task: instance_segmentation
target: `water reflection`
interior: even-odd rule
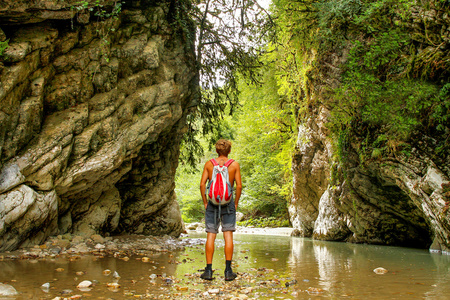
[[[292,238],[291,243],[291,252],[289,261],[293,272],[300,278],[299,282],[306,281],[311,286],[320,287],[326,295],[332,298],[351,297],[375,299],[409,299],[414,298],[449,299],[450,292],[449,279],[450,257],[429,253],[425,250],[369,245],[361,245],[331,242],[312,241],[308,239]],[[382,267],[388,270],[388,274],[378,275],[372,271],[378,267]]]
[[[450,256],[429,253],[425,250],[380,246],[351,244],[332,242],[314,241],[310,239],[281,236],[247,235],[235,234],[234,269],[242,274],[236,284],[235,288],[251,286],[261,294],[249,294],[250,298],[268,299],[272,298],[295,299],[314,299],[318,298],[339,299],[449,299],[450,291]],[[53,259],[0,261],[0,281],[14,286],[22,294],[15,299],[52,299],[68,288],[78,292],[76,285],[84,279],[99,282],[89,293],[92,299],[101,298],[126,299],[126,293],[149,295],[153,299],[163,295],[177,298],[176,294],[184,291],[183,287],[187,287],[186,294],[200,289],[200,294],[211,288],[211,283],[205,283],[198,279],[199,271],[205,266],[204,245],[189,247],[184,251],[151,255],[148,262],[143,262],[139,256],[131,257],[127,260],[110,257],[83,256],[61,257]],[[216,279],[212,284],[217,284],[219,288],[224,285],[223,276],[225,262],[222,235],[216,239],[216,250],[213,263]],[[120,282],[122,286],[119,292],[105,289],[111,278],[103,275],[105,269],[118,272],[121,277]],[[156,284],[152,277],[158,276],[157,282],[162,283],[163,275],[171,276],[178,281],[174,285]],[[274,286],[269,286],[264,290],[259,288],[261,281],[279,283]],[[378,267],[382,267],[388,270],[388,274],[378,275],[372,271]],[[39,287],[48,281],[51,287],[47,293]],[[204,240],[205,235],[196,233],[185,238],[200,238]],[[297,283],[285,288],[285,283],[296,280]]]

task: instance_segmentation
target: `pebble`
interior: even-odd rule
[[[92,282],[88,280],[85,280],[81,282],[77,285],[77,288],[87,288],[93,285],[93,283]]]
[[[115,271],[112,276],[112,277],[117,279],[121,277],[120,276],[117,271]]]
[[[294,279],[290,281],[286,283],[285,284],[286,288],[287,287],[297,284],[297,280]]]
[[[49,289],[50,287],[50,283],[43,283],[45,284],[41,285],[41,289]]]
[[[219,294],[220,292],[220,290],[218,289],[212,289],[208,290],[208,293],[211,294]]]
[[[111,283],[107,283],[107,287],[115,289],[119,289],[120,288],[120,284],[113,282]]]
[[[376,268],[372,271],[375,273],[380,275],[385,274],[389,271],[388,270],[384,268],[380,267]]]
[[[106,276],[109,276],[111,274],[111,270],[107,269],[103,270],[102,274]]]
[[[14,287],[10,285],[6,284],[0,283],[0,296],[13,296],[18,295],[18,293]]]
[[[102,249],[106,248],[106,246],[102,244],[97,243],[99,244],[96,244],[94,248],[99,250]]]

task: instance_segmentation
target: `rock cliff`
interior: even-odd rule
[[[363,161],[359,157],[361,141],[355,139],[365,139],[364,133],[360,136],[356,133],[345,147],[346,162],[341,162],[338,157],[335,137],[332,137],[328,124],[331,116],[330,108],[325,105],[316,105],[306,121],[300,125],[295,154],[293,158],[294,190],[289,209],[291,221],[297,235],[311,237],[318,239],[419,247],[427,248],[431,246],[431,250],[450,254],[450,156],[436,156],[437,140],[448,138],[448,134],[432,136],[424,132],[417,132],[407,141],[410,150],[406,153],[393,151],[389,154]],[[441,57],[447,57],[450,47],[449,28],[450,24],[447,12],[426,5],[412,8],[412,18],[408,24],[402,24],[410,27],[410,35],[413,42],[420,45],[418,56],[430,51]],[[320,103],[326,96],[323,90],[339,86],[343,70],[341,68],[348,58],[350,47],[343,47],[325,56],[324,61],[314,62],[323,65],[320,79],[311,83],[311,97]],[[430,39],[422,38],[428,34],[440,39],[439,48],[432,44]]]
[[[69,232],[89,236],[94,233],[106,234],[127,232],[157,235],[166,234],[177,236],[184,229],[174,191],[174,176],[178,161],[180,140],[185,128],[186,113],[195,104],[198,88],[198,78],[193,51],[193,34],[190,28],[181,28],[175,1],[67,1],[20,1],[4,0],[0,5],[0,95],[0,251],[41,243],[50,235]]]

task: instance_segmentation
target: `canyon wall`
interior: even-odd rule
[[[329,124],[332,112],[329,106],[320,104],[315,106],[307,119],[300,124],[292,168],[294,176],[293,195],[289,207],[290,218],[296,235],[310,237],[317,239],[429,248],[434,251],[450,254],[450,156],[435,155],[439,140],[448,140],[448,132],[432,136],[424,132],[415,132],[407,142],[409,151],[394,151],[397,145],[393,144],[391,153],[366,159],[360,159],[361,145],[366,137],[367,128],[352,128],[356,133],[349,142],[341,147],[345,148],[345,154],[338,153],[337,138],[330,133]],[[411,19],[401,25],[408,28],[412,42],[417,44],[419,49],[414,55],[435,54],[439,57],[448,57],[450,46],[450,20],[446,11],[437,9],[429,4],[422,7],[412,7]],[[348,60],[351,43],[349,38],[347,45],[325,55],[322,61],[314,61],[314,55],[308,57],[323,69],[319,80],[312,81],[309,87],[313,102],[320,103],[328,94],[323,91],[339,87],[343,72],[342,67]],[[441,42],[436,46],[430,39],[436,39]],[[355,35],[355,39],[361,38],[363,34]],[[338,156],[344,156],[344,162]],[[357,140],[358,132],[362,133]]]
[[[174,191],[174,176],[178,161],[180,140],[185,129],[186,114],[194,106],[198,95],[198,76],[193,48],[193,30],[180,25],[181,12],[176,7],[177,1],[58,1],[20,1],[4,0],[0,5],[0,46],[8,45],[0,57],[0,250],[8,250],[41,243],[50,235],[70,233],[88,236],[93,234],[136,233],[159,235],[166,234],[178,236],[184,229]]]

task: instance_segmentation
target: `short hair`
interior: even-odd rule
[[[231,142],[227,140],[223,139],[219,139],[216,143],[215,148],[216,146],[216,151],[219,156],[221,155],[225,155],[226,156],[230,153],[231,149]]]

